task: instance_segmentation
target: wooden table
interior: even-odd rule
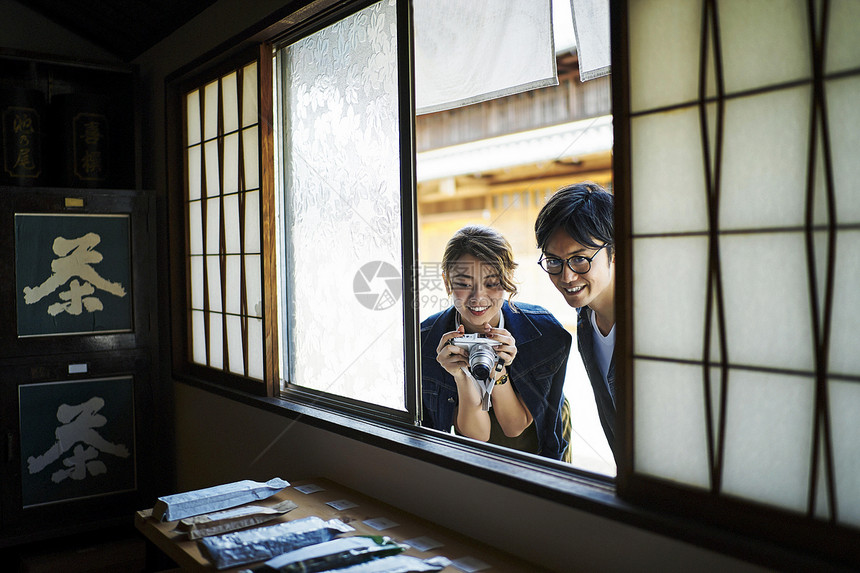
[[[336,518],[356,529],[347,535],[384,535],[400,542],[425,536],[442,543],[441,547],[424,551],[411,548],[404,553],[424,559],[436,555],[443,555],[462,567],[450,566],[444,569],[444,573],[456,573],[464,571],[486,571],[492,573],[535,573],[544,569],[422,519],[331,481],[321,478],[291,482],[290,487],[263,501],[254,502],[255,505],[274,505],[288,499],[299,507],[273,520],[263,523],[258,528],[315,515],[324,520]],[[216,571],[215,566],[202,554],[196,541],[189,540],[183,533],[175,531],[176,522],[159,522],[151,517],[152,508],[136,512],[135,527],[150,541],[183,569],[193,571]],[[382,530],[372,527],[364,522],[382,518],[398,524]],[[346,509],[335,509],[329,502],[349,501],[356,506]],[[309,485],[320,486],[323,490],[306,494],[295,488]],[[255,566],[260,562],[220,571],[232,573]],[[476,566],[487,565],[485,569],[472,569],[468,565]]]

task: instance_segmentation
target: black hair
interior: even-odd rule
[[[596,183],[584,182],[563,187],[552,195],[539,213],[535,223],[535,234],[538,248],[543,251],[554,232],[561,227],[576,242],[589,247],[597,248],[606,244],[610,253],[614,250],[614,204],[613,195]]]

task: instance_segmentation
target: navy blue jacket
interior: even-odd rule
[[[600,421],[609,445],[616,459],[615,438],[614,434],[616,413],[615,394],[615,354],[614,349],[611,360],[606,381],[604,381],[597,359],[594,348],[594,332],[591,322],[591,314],[593,310],[586,306],[577,309],[578,318],[577,323],[577,340],[578,348],[593,390]]]
[[[572,343],[572,337],[549,311],[539,306],[516,302],[518,312],[514,312],[506,300],[503,305],[504,327],[515,339],[517,354],[508,371],[510,382],[533,416],[539,447],[536,453],[554,459],[561,459],[568,445],[563,435],[561,409],[564,398],[563,388],[568,358]],[[447,432],[452,428],[455,408],[459,402],[455,379],[436,361],[436,349],[443,334],[455,330],[455,308],[451,307],[424,320],[421,324],[421,340],[423,425]]]

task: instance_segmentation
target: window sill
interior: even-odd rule
[[[376,422],[313,405],[276,398],[262,397],[192,378],[182,378],[178,381],[231,400],[377,447],[541,498],[607,519],[768,567],[783,568],[809,567],[819,571],[842,571],[838,565],[785,546],[739,534],[724,528],[686,517],[633,504],[617,496],[612,480],[603,476],[586,474],[560,462],[545,460],[517,452],[498,451],[492,446],[483,446],[457,436],[443,435],[432,430],[403,424]]]

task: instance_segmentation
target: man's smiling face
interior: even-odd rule
[[[584,274],[577,274],[564,263],[561,274],[549,275],[550,279],[571,307],[578,308],[585,306],[596,308],[603,300],[612,301],[614,285],[614,257],[609,248],[590,247],[576,242],[563,228],[558,228],[549,238],[543,252],[544,256],[564,260],[575,255],[586,257],[593,257],[590,270]]]

